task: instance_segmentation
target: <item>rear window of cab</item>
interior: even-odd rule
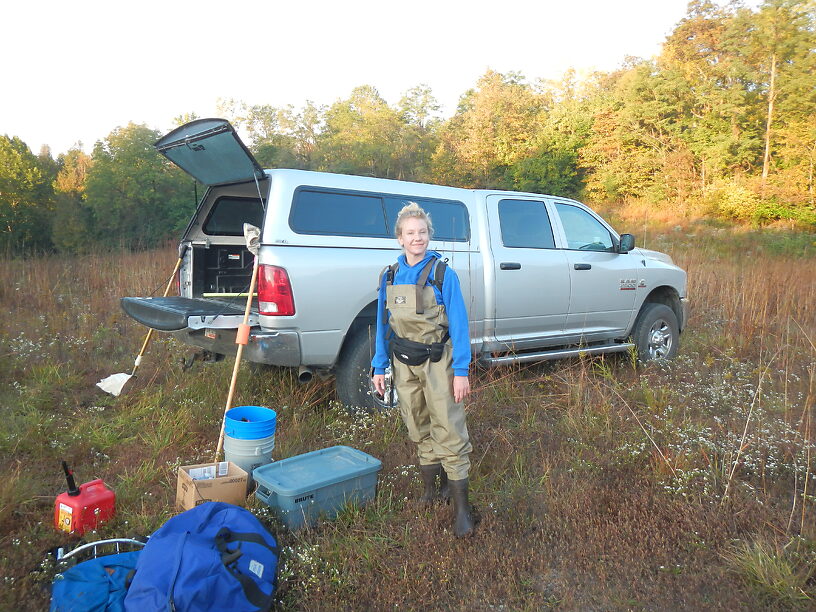
[[[434,228],[433,240],[464,242],[469,241],[469,218],[465,205],[461,201],[421,198],[407,196],[335,190],[321,188],[303,187],[296,190],[289,219],[290,229],[299,234],[389,238],[393,238],[397,216],[402,207],[414,201],[429,214]]]
[[[249,223],[258,227],[262,227],[264,212],[263,205],[258,198],[219,197],[213,205],[203,224],[202,229],[206,235],[244,236],[243,227],[244,223]]]

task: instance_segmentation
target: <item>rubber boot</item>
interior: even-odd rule
[[[450,490],[449,485],[448,476],[445,470],[443,469],[440,474],[439,481],[440,479],[439,496],[445,504],[449,503],[450,499]]]
[[[419,467],[424,486],[424,492],[420,499],[423,503],[430,504],[439,498],[438,480],[441,481],[443,477],[447,482],[447,476],[443,470],[441,464],[432,464],[428,465],[420,465]]]
[[[468,478],[460,480],[452,480],[448,482],[454,507],[455,516],[453,529],[455,537],[464,537],[472,534],[474,530],[474,523],[471,512],[471,508],[468,499]]]

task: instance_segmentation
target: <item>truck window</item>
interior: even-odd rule
[[[560,217],[567,241],[568,249],[573,250],[585,250],[614,252],[614,244],[610,233],[601,223],[586,211],[578,207],[561,203],[556,203],[556,208]]]
[[[498,202],[498,209],[502,240],[505,247],[514,248],[531,248],[554,249],[554,242],[551,224],[544,203],[539,201],[504,199]]]
[[[469,219],[466,207],[461,201],[434,200],[423,198],[414,198],[407,196],[384,196],[389,232],[393,236],[397,217],[401,208],[411,202],[415,202],[420,206],[430,215],[434,230],[433,239],[442,241],[465,242],[469,241]]]
[[[292,229],[297,233],[306,234],[375,237],[389,237],[391,233],[387,230],[382,200],[380,196],[310,189],[300,189],[295,194],[289,221]]]
[[[243,236],[243,223],[249,223],[261,228],[263,221],[263,208],[259,199],[253,198],[220,197],[214,204],[203,225],[203,232],[208,235]]]

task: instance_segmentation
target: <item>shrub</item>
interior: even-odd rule
[[[712,192],[710,200],[714,214],[721,217],[741,221],[750,221],[755,219],[761,203],[758,195],[746,187],[732,183],[716,187]]]
[[[768,194],[763,198],[757,193],[758,185],[748,185],[732,182],[715,185],[706,198],[707,208],[709,213],[721,218],[743,222],[749,222],[756,225],[762,225],[777,221],[789,221],[804,227],[811,227],[816,226],[816,210],[813,206],[807,205],[802,206],[793,204],[786,198],[782,198],[776,193]]]

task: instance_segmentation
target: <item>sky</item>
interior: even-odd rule
[[[0,134],[20,137],[35,154],[46,143],[55,157],[80,143],[86,152],[118,127],[135,121],[164,133],[174,127],[174,118],[189,112],[202,117],[217,116],[218,99],[233,99],[250,104],[302,107],[307,100],[326,105],[348,97],[355,86],[373,85],[389,104],[396,105],[403,93],[421,83],[429,86],[442,107],[442,116],[454,114],[459,97],[488,70],[521,72],[530,83],[538,79],[560,79],[570,67],[581,73],[615,70],[627,56],[656,57],[663,42],[686,13],[688,0],[493,0],[378,0],[304,0],[300,2],[269,0],[163,0],[116,1],[12,0],[0,5],[0,74],[4,91],[0,96]]]

